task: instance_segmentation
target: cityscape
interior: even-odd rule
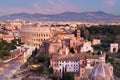
[[[22,1],[12,0],[9,1],[5,0],[0,2],[0,80],[120,80],[120,9],[119,11],[120,2],[117,0],[99,0],[101,1],[95,0],[92,1],[88,0],[63,0],[29,0],[31,1],[26,0]]]

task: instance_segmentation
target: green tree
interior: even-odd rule
[[[0,58],[3,58],[4,56],[0,51]]]
[[[96,50],[102,50],[102,48],[101,44],[97,44],[99,45],[93,45],[92,47]]]
[[[40,56],[37,58],[39,62],[44,62],[49,60],[49,57],[47,56]]]
[[[74,80],[74,74],[70,72],[65,72],[63,75],[63,80]]]
[[[120,47],[118,50],[118,54],[120,54]]]
[[[11,53],[7,50],[0,50],[0,57],[3,58],[5,56],[9,56],[10,54]]]
[[[32,51],[32,55],[30,56],[34,57],[38,52],[37,48],[36,47],[34,51]]]
[[[13,41],[12,39],[12,44],[17,45],[17,40],[15,38]]]
[[[54,80],[59,80],[58,77],[55,76],[51,79]]]
[[[51,67],[48,69],[49,73],[53,74],[54,70],[53,71],[53,67]]]
[[[44,69],[44,67],[42,66],[38,67],[36,68],[38,69],[36,69],[39,74],[43,73]]]

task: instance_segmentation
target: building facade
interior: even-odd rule
[[[93,52],[93,48],[91,42],[88,41],[83,43],[83,47],[81,48],[81,52],[89,52],[87,51]]]
[[[49,39],[51,36],[52,38],[52,33],[50,27],[46,26],[32,25],[26,25],[22,26],[21,32],[22,34],[22,41],[31,46],[36,46],[37,48],[40,44],[41,46],[42,41]]]

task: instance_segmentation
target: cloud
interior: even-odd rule
[[[0,7],[0,16],[9,14],[18,13],[24,12],[31,13],[37,13],[50,14],[54,14],[68,11],[71,12],[77,11],[79,10],[75,7],[76,6],[68,1],[70,0],[63,0],[65,1],[61,0],[38,0],[38,2],[31,4],[32,7],[31,8],[25,7],[19,7],[21,8],[17,7],[12,7],[14,8],[10,7]],[[47,5],[44,5],[45,3]],[[44,1],[44,4],[43,3]]]
[[[105,3],[112,6],[115,4],[115,0],[105,0]]]
[[[0,16],[6,15],[9,14],[18,13],[25,12],[29,12],[34,13],[34,10],[32,10],[25,8],[12,8],[0,7]]]
[[[48,0],[46,1],[50,4],[54,4],[54,0]]]
[[[76,6],[66,1],[58,0],[56,0],[58,2],[54,2],[56,1],[54,0],[46,0],[49,5],[43,5],[39,3],[41,2],[34,3],[33,6],[36,10],[37,12],[42,13],[59,13],[68,11],[71,12],[77,11],[77,8],[75,7]]]
[[[36,12],[41,13],[46,13],[51,12],[55,12],[54,9],[53,10],[50,6],[49,8],[41,6],[37,3],[36,3],[33,5],[36,10]]]
[[[38,3],[37,3],[33,4],[33,5],[36,10],[41,12],[41,11],[40,7]]]

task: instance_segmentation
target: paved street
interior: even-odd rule
[[[0,70],[0,80],[20,80],[20,78],[18,79],[14,79],[10,78],[13,76],[14,73],[15,75],[16,69],[17,71],[22,63],[22,56],[20,56],[16,59],[12,60],[9,62],[3,65],[1,65]]]

